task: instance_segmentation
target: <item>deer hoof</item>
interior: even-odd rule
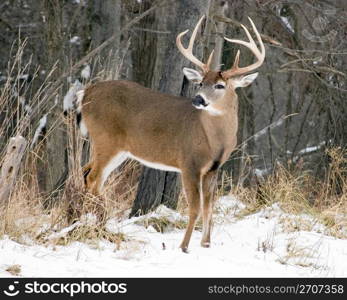
[[[189,252],[187,247],[181,247],[182,252],[188,254]]]
[[[201,246],[205,248],[209,248],[210,246],[210,242],[201,242]]]

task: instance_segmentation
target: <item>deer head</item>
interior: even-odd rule
[[[184,56],[199,68],[199,70],[195,70],[190,68],[184,68],[183,71],[187,79],[200,86],[192,104],[198,109],[204,109],[215,113],[216,114],[221,113],[217,108],[219,103],[228,93],[233,94],[235,89],[239,87],[246,87],[254,81],[258,74],[259,73],[247,74],[261,66],[265,58],[265,48],[259,33],[256,28],[252,20],[249,18],[251,24],[260,46],[260,51],[258,48],[254,40],[245,26],[241,25],[245,32],[249,40],[248,42],[240,40],[231,39],[224,37],[228,42],[230,42],[242,45],[250,49],[257,59],[256,62],[246,67],[239,67],[240,49],[237,53],[233,65],[230,69],[223,71],[217,71],[211,70],[210,66],[212,61],[213,51],[211,53],[206,64],[197,59],[192,52],[195,39],[199,28],[204,18],[204,15],[199,21],[194,29],[187,48],[184,48],[180,39],[189,31],[187,30],[181,33],[177,36],[176,43],[179,50]]]

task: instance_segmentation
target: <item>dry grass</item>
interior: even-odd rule
[[[19,276],[21,272],[21,266],[17,264],[9,266],[5,269],[5,270],[11,274],[11,275],[15,276]]]
[[[253,213],[264,207],[269,206],[275,203],[279,203],[282,210],[287,213],[298,217],[294,219],[282,218],[282,225],[288,231],[308,230],[312,229],[315,223],[302,217],[304,215],[310,215],[318,223],[325,225],[329,229],[325,232],[339,238],[347,238],[347,150],[339,148],[326,149],[326,153],[330,160],[329,170],[325,179],[320,180],[314,177],[309,171],[297,170],[293,170],[289,171],[281,165],[278,165],[274,173],[257,186],[248,188],[239,187],[235,192],[237,196],[246,206],[238,215],[240,217]]]
[[[304,247],[298,244],[294,237],[288,241],[286,247],[286,251],[284,255],[278,257],[277,261],[284,265],[288,265],[297,266],[305,268],[309,268],[323,271],[327,269],[327,267],[319,261],[320,256],[319,252],[320,245],[319,243],[315,245],[307,246]]]
[[[96,240],[104,239],[118,244],[126,238],[120,234],[114,234],[107,231],[104,225],[108,218],[123,216],[125,212],[131,208],[132,202],[134,194],[129,191],[123,192],[125,187],[130,184],[128,180],[130,175],[137,171],[138,167],[131,164],[126,164],[123,168],[123,172],[116,173],[110,178],[108,187],[104,194],[98,197],[85,193],[83,187],[76,185],[76,178],[70,176],[60,200],[55,202],[57,203],[51,207],[46,209],[43,204],[47,199],[42,197],[35,186],[27,184],[23,177],[17,182],[15,190],[6,206],[0,209],[0,237],[6,235],[18,242],[25,244],[37,243],[46,244],[48,243],[53,244],[65,245],[75,241],[90,242]],[[64,235],[56,239],[49,239],[50,236],[77,222],[82,218],[88,215],[94,217],[98,221],[83,223]],[[136,183],[134,179],[134,185],[130,190],[136,190]]]
[[[48,101],[48,97],[54,97],[60,94],[53,91],[47,92],[52,84],[51,79],[54,69],[44,78],[40,78],[40,70],[33,67],[30,62],[23,65],[22,61],[23,51],[26,45],[26,41],[18,41],[13,48],[18,50],[13,55],[13,59],[9,61],[7,79],[0,91],[0,167],[10,137],[21,134],[28,142],[16,183],[10,198],[7,203],[0,203],[0,238],[5,235],[23,244],[40,243],[66,244],[75,241],[86,241],[104,239],[118,243],[126,238],[120,235],[107,232],[104,225],[106,219],[124,214],[130,208],[136,192],[138,178],[141,168],[138,164],[130,161],[123,164],[119,173],[115,172],[109,177],[104,193],[99,197],[89,195],[85,190],[81,166],[82,150],[84,141],[76,127],[75,115],[68,112],[67,116],[59,115],[46,133],[39,138],[35,144],[32,143],[36,128],[45,111],[48,115],[56,105],[62,105],[62,95],[52,107],[46,106],[53,101]],[[62,130],[66,131],[67,143],[67,157],[69,174],[62,189],[50,192],[42,192],[39,182],[40,170],[44,164],[45,143],[50,135]],[[57,239],[49,239],[50,236],[75,223],[87,213],[99,216],[98,222],[94,224],[81,224],[65,235]],[[124,57],[110,53],[109,64],[114,64],[117,58],[118,69],[109,67],[95,76],[100,79],[113,79],[118,76]],[[23,78],[29,72],[34,75],[30,82],[23,82]]]

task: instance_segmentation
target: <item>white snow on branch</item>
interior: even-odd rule
[[[22,74],[17,77],[19,80],[23,80],[27,81],[29,78],[29,74]]]
[[[267,175],[269,175],[271,171],[272,170],[267,168],[263,169],[255,168],[254,171],[255,176],[260,180],[262,180],[263,181]]]
[[[86,66],[82,69],[81,73],[81,77],[86,80],[88,80],[90,78],[91,70],[90,66],[87,64],[84,65]]]
[[[36,144],[40,135],[41,135],[47,124],[47,114],[46,114],[40,119],[39,124],[36,130],[32,141],[31,146],[32,147]]]
[[[284,121],[284,117],[281,117],[280,119],[273,123],[263,129],[259,131],[253,136],[254,140],[260,139],[259,138],[267,133],[269,129],[273,129],[274,128],[282,125]]]
[[[318,144],[319,145],[307,147],[298,151],[297,155],[293,158],[293,162],[295,162],[299,160],[302,156],[315,152],[317,152],[319,150],[323,147],[327,145],[327,142],[325,141],[322,142]],[[289,151],[286,152],[289,154],[291,154],[291,152]],[[330,139],[329,142],[331,141]]]
[[[72,0],[72,3],[75,4],[83,6],[87,5],[86,4],[86,0]]]
[[[303,149],[298,152],[298,155],[302,155],[314,152],[318,150],[324,146],[326,144],[324,140],[323,142],[322,142],[315,146],[308,147]]]
[[[81,38],[78,36],[74,36],[68,41],[72,44],[74,44],[79,45],[81,41]]]
[[[75,80],[75,81],[70,87],[68,91],[64,97],[63,102],[63,111],[65,112],[73,108],[75,99],[76,99],[76,95],[77,91],[81,89],[83,86],[79,80]]]
[[[24,97],[22,96],[19,97],[19,102],[20,102],[25,112],[27,112],[29,115],[32,111],[32,109],[28,104],[27,106],[26,101]]]
[[[282,20],[286,27],[291,33],[295,33],[295,32],[287,17],[285,17],[281,16],[281,20]]]

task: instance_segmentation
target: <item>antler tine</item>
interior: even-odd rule
[[[254,32],[256,36],[259,43],[262,57],[265,58],[265,47],[263,43],[260,35],[254,23],[250,17],[248,17],[249,20],[252,26]],[[252,38],[253,42],[255,41]]]
[[[194,29],[192,33],[191,37],[189,41],[188,48],[187,48],[192,54],[193,47],[197,33],[200,26],[205,17],[204,14],[199,20]]]
[[[243,41],[241,40],[231,39],[224,37],[224,39],[230,42],[242,45],[250,49],[257,59],[258,61],[249,66],[240,68],[238,67],[240,51],[237,52],[233,66],[228,70],[221,73],[224,78],[229,78],[232,76],[243,74],[251,71],[261,66],[265,58],[265,48],[260,35],[254,24],[252,20],[248,17],[254,32],[256,36],[260,46],[260,51],[258,48],[254,40],[245,26],[241,24],[241,25],[245,32],[250,42]]]
[[[207,70],[211,69],[210,68],[210,64],[211,65],[214,52],[214,50],[212,50],[207,61],[206,66]]]
[[[239,63],[240,54],[240,50],[238,50],[236,55],[235,58],[234,63],[232,68],[237,68]]]
[[[199,60],[193,55],[192,50],[193,52],[193,47],[198,30],[205,16],[202,16],[196,25],[193,31],[187,48],[184,48],[181,40],[182,36],[186,34],[189,30],[184,31],[177,35],[176,42],[176,44],[180,52],[189,60],[198,67],[205,73],[206,73],[210,70],[210,66],[212,59],[213,54],[213,50],[210,55],[206,64]]]

